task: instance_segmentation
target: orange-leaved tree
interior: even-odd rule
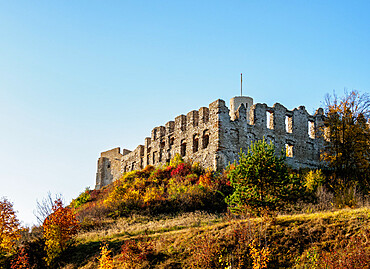
[[[52,208],[52,212],[45,220],[43,224],[43,233],[44,235],[47,254],[46,260],[48,264],[49,264],[63,252],[71,242],[72,238],[77,234],[79,227],[79,223],[74,213],[71,208],[64,207],[61,199],[57,199],[54,203]]]
[[[12,260],[11,265],[11,269],[26,269],[31,268],[28,255],[24,247],[22,247],[17,254],[15,259]]]
[[[12,203],[5,198],[0,201],[0,254],[9,252],[14,248],[15,242],[19,239],[20,235],[20,224],[15,214]]]

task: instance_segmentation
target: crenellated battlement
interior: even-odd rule
[[[238,153],[242,150],[246,152],[252,141],[264,139],[275,144],[278,153],[283,148],[287,153],[287,161],[293,168],[306,167],[317,167],[319,163],[319,152],[323,142],[315,135],[323,125],[323,111],[320,107],[314,115],[310,115],[303,106],[290,110],[276,102],[271,108],[263,103],[254,104],[251,97],[240,96],[232,98],[230,102],[230,109],[226,106],[225,101],[219,99],[198,110],[193,110],[186,114],[177,116],[173,121],[168,122],[163,126],[154,127],[151,132],[151,136],[144,139],[144,145],[140,145],[133,151],[117,148],[102,153],[98,161],[96,188],[104,186],[120,177],[122,173],[143,168],[147,165],[159,165],[168,162],[176,154],[199,163],[205,167],[210,167],[216,170],[222,169],[238,158]]]

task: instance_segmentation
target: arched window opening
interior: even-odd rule
[[[203,133],[202,141],[202,145],[203,149],[207,148],[209,144],[209,134],[208,130],[205,130]]]
[[[181,155],[182,157],[186,156],[186,144],[185,140],[182,140],[181,143]]]
[[[274,129],[273,120],[273,112],[269,111],[266,111],[267,124],[267,128],[270,129]]]
[[[197,152],[199,147],[199,138],[197,134],[196,133],[193,137],[193,153]]]
[[[285,145],[286,153],[286,157],[293,158],[293,145],[289,143],[286,143]]]
[[[150,157],[151,149],[150,146],[147,150],[147,165],[151,164],[150,163]]]
[[[293,123],[292,116],[286,116],[285,118],[285,122],[286,132],[288,133],[292,133],[293,131]]]
[[[308,121],[308,134],[311,139],[315,139],[315,131],[314,122],[312,121]]]
[[[174,137],[170,136],[168,138],[169,147],[171,148],[174,144]]]

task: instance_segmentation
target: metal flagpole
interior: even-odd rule
[[[241,74],[241,97],[242,95],[242,72]]]

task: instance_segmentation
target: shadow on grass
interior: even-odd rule
[[[64,265],[68,264],[73,265],[74,268],[78,268],[85,265],[90,261],[99,262],[97,260],[100,256],[100,248],[102,244],[101,240],[96,242],[90,242],[73,246],[67,249],[60,258]],[[164,261],[168,258],[165,254],[161,253],[152,253],[148,259],[151,265],[159,264]],[[116,242],[107,242],[109,251],[110,249],[113,255],[116,255],[120,253],[123,242],[121,240]]]
[[[69,247],[62,255],[60,260],[62,260],[64,264],[72,264],[77,268],[85,265],[90,261],[99,257],[100,251],[101,242],[87,242],[89,243],[80,244],[73,246]]]

